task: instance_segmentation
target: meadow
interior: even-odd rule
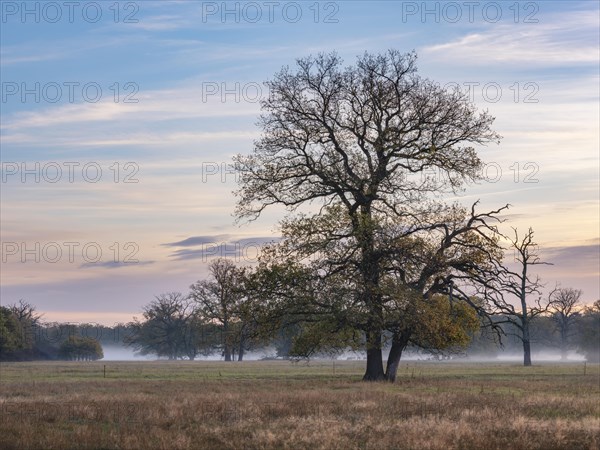
[[[512,363],[401,362],[396,384],[360,382],[365,363],[360,361],[317,361],[293,363],[286,361],[210,362],[107,362],[55,362],[1,363],[0,368],[0,449],[199,449],[566,449],[600,449],[600,366],[580,363],[540,363],[528,368]]]

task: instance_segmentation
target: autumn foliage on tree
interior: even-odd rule
[[[8,306],[0,306],[0,360],[23,359],[27,359],[31,358],[34,352],[35,344],[35,329],[40,323],[41,315],[36,312],[36,307],[21,299],[19,302]]]

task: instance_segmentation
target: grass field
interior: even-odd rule
[[[396,384],[360,382],[364,361],[293,363],[283,361],[230,363],[218,362],[166,362],[71,362],[2,363],[0,367],[0,448],[53,449],[63,448],[124,449],[193,449],[200,448],[281,449],[596,449],[600,448],[600,366],[581,363],[561,364],[541,364],[527,368],[511,363],[405,362],[401,364]]]

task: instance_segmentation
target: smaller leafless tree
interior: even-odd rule
[[[536,316],[546,313],[551,305],[550,299],[554,294],[554,290],[547,299],[542,301],[542,284],[539,277],[531,274],[532,267],[538,265],[549,265],[550,263],[541,261],[534,238],[534,230],[530,227],[523,237],[519,237],[517,229],[513,228],[514,238],[509,238],[510,244],[508,249],[514,251],[515,257],[515,264],[502,263],[498,265],[494,279],[484,287],[484,295],[490,306],[493,313],[502,316],[495,324],[506,323],[513,325],[517,331],[515,335],[522,341],[524,354],[524,366],[531,366],[531,341],[530,326],[531,322]]]
[[[560,335],[561,353],[561,359],[566,360],[570,341],[573,336],[574,330],[573,326],[575,321],[580,314],[577,310],[578,303],[582,294],[581,290],[570,288],[560,288],[555,290],[551,299],[552,305],[552,318]]]

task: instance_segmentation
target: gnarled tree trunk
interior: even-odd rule
[[[406,332],[402,334],[394,335],[392,340],[392,344],[388,358],[385,376],[385,379],[390,382],[395,382],[398,368],[401,357],[403,351],[406,347],[409,340],[409,336]]]
[[[383,368],[383,361],[381,345],[381,332],[373,331],[367,333],[367,360],[366,371],[363,377],[363,381],[381,381],[385,379],[385,374]]]

